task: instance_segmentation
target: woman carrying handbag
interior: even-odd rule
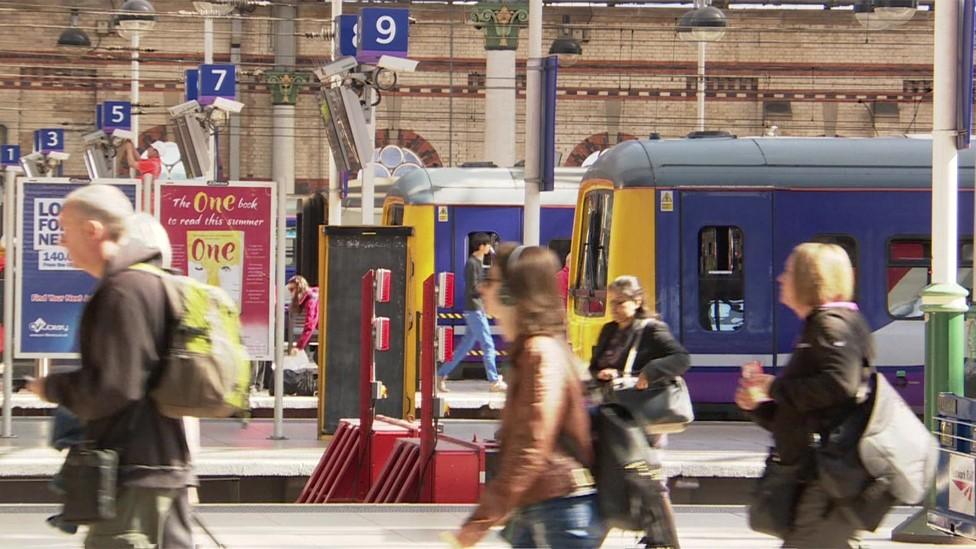
[[[639,392],[674,382],[691,367],[689,355],[680,343],[674,339],[666,324],[652,317],[644,307],[644,290],[635,276],[620,276],[609,285],[607,298],[612,320],[603,326],[593,353],[589,369],[592,377],[600,383],[602,391],[609,394],[612,387],[636,375],[631,385]],[[656,475],[660,484],[660,505],[656,506],[659,510],[641,543],[650,548],[679,548],[679,543],[673,514],[659,455],[651,455],[647,462],[657,465]],[[660,449],[666,444],[666,436],[661,434],[647,434],[648,442],[652,449]]]

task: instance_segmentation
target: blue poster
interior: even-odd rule
[[[61,230],[59,216],[64,198],[74,189],[87,183],[48,179],[44,180],[19,180],[17,187],[18,226],[17,253],[19,267],[16,272],[16,298],[14,334],[16,358],[70,358],[78,356],[79,348],[78,331],[82,310],[96,287],[96,280],[86,273],[72,267],[67,251],[60,246]],[[118,186],[136,205],[139,190],[137,182],[126,180]]]

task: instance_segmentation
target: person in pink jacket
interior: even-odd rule
[[[306,279],[300,275],[294,275],[287,281],[287,287],[292,297],[289,309],[291,332],[291,337],[298,336],[293,342],[289,351],[293,356],[303,351],[308,354],[307,347],[318,325],[319,311],[318,287],[310,287]],[[310,361],[315,362],[314,357],[309,356]],[[299,326],[302,326],[301,332],[297,331]]]

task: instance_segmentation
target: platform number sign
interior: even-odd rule
[[[64,138],[64,129],[39,129],[34,132],[34,151],[45,153],[54,152],[63,152],[65,147]]]
[[[381,55],[386,55],[406,58],[408,47],[409,21],[409,10],[404,8],[363,8],[360,13],[358,29],[357,60],[368,63],[377,61]]]
[[[20,145],[2,145],[0,148],[0,165],[5,166],[15,166],[19,165],[20,155]]]
[[[108,133],[116,129],[131,130],[131,116],[132,110],[131,103],[126,101],[107,101],[97,106],[98,127]]]
[[[357,52],[357,48],[358,36],[357,37],[359,15],[339,15],[338,20],[339,52],[340,56],[355,56]]]
[[[199,96],[199,69],[189,69],[185,71],[186,86],[185,93],[185,101],[197,100]]]
[[[199,85],[199,95],[198,102],[202,105],[212,104],[216,98],[220,97],[228,99],[234,99],[236,95],[236,75],[235,64],[206,64],[200,66]]]

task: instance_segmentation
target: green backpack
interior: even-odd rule
[[[168,347],[163,358],[162,370],[159,380],[149,392],[162,415],[174,418],[188,416],[206,418],[227,417],[249,409],[250,366],[248,353],[242,342],[239,312],[235,304],[223,290],[188,277],[171,274],[160,268],[146,263],[138,263],[130,268],[159,276],[163,284],[172,316],[175,320],[169,328]]]

